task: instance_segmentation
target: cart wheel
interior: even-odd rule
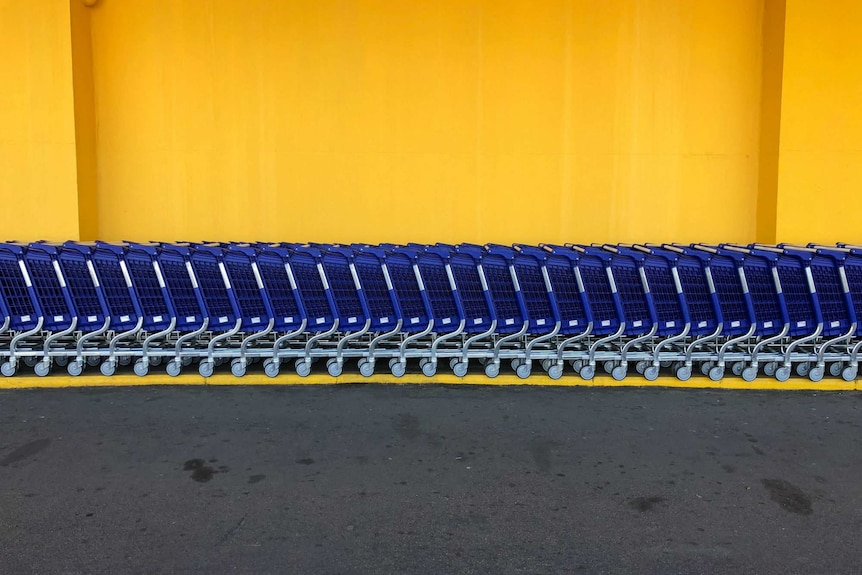
[[[23,362],[27,367],[31,368],[35,367],[36,363],[38,363],[39,359],[37,357],[33,356],[26,356],[23,358]]]
[[[399,362],[398,358],[393,358],[390,358],[388,362],[388,365],[390,369],[394,367],[395,364]]]
[[[658,378],[659,374],[659,368],[655,366],[650,366],[646,368],[643,374],[645,378],[649,381],[654,381]]]
[[[853,381],[856,379],[858,372],[858,368],[853,366],[849,366],[844,368],[841,374],[842,378],[843,379],[848,382]],[[6,375],[5,371],[3,375]]]
[[[643,375],[649,364],[647,361],[638,361],[635,366],[635,369],[637,373]]]
[[[556,361],[551,359],[545,359],[541,361],[541,363],[542,369],[547,372],[554,364],[555,366]]]
[[[15,375],[16,367],[12,362],[8,361],[0,365],[0,372],[3,376],[7,377],[11,377]]]
[[[420,368],[423,368],[430,360],[427,358],[423,358],[420,358],[419,363]]]
[[[583,380],[592,380],[595,374],[595,367],[591,365],[584,365],[581,369],[579,374]]]
[[[570,364],[575,373],[580,373],[581,370],[583,366],[583,361],[581,360],[574,360],[570,362]]]
[[[231,373],[236,377],[243,377],[246,373],[246,367],[241,360],[236,359],[231,362]]]
[[[102,375],[110,377],[115,374],[116,365],[113,360],[109,360],[102,363],[100,367],[100,371]]]
[[[34,370],[37,376],[44,377],[48,375],[50,371],[51,367],[50,362],[40,361],[34,366]]]
[[[456,364],[460,362],[460,358],[454,357],[449,359],[449,367],[454,370]]]
[[[830,364],[829,371],[833,377],[837,377],[841,376],[844,366],[842,362],[835,362]]]
[[[754,381],[757,377],[758,373],[758,368],[750,366],[745,368],[742,373],[742,377],[746,382],[750,382]]]
[[[701,371],[703,375],[708,375],[710,371],[714,366],[714,362],[704,362],[700,367]]]
[[[405,374],[406,370],[406,362],[402,362],[396,361],[391,368],[391,372],[393,376],[400,378]]]
[[[742,362],[735,362],[731,367],[731,372],[737,377],[741,376],[745,368],[745,364]]]
[[[685,381],[689,380],[692,374],[692,370],[691,366],[683,365],[676,370],[676,377],[681,381]]]
[[[150,365],[154,366],[158,366],[162,364],[163,360],[164,359],[160,356],[151,356],[149,357]]]
[[[797,365],[796,372],[800,377],[804,377],[808,375],[812,365],[808,362],[804,362]]]
[[[608,374],[612,374],[616,366],[616,362],[614,361],[608,360],[603,363],[603,367],[604,371]]]
[[[618,381],[621,381],[626,378],[627,374],[627,366],[620,365],[614,368],[611,373],[613,378]]]
[[[118,358],[118,362],[120,366],[125,366],[123,367],[130,365],[132,362],[132,358],[129,356],[119,356]]]
[[[295,366],[296,372],[300,377],[307,377],[311,372],[311,362],[301,359],[297,361]]]
[[[470,364],[465,361],[460,361],[452,367],[452,371],[456,377],[464,377],[467,373],[467,369]]]
[[[192,364],[193,360],[193,358],[189,356],[186,356],[181,358],[181,360],[182,366],[186,367]]]
[[[135,374],[142,377],[147,375],[149,366],[147,361],[143,359],[136,359],[133,369]]]
[[[166,367],[166,371],[169,376],[173,377],[177,377],[181,373],[182,367],[182,363],[179,359],[175,359],[167,363]]]
[[[492,361],[485,365],[484,369],[486,376],[490,378],[496,378],[499,374],[499,364]]]
[[[713,381],[720,381],[724,376],[724,371],[725,371],[723,367],[715,366],[710,369],[708,374],[710,379]]]
[[[428,360],[422,367],[422,371],[425,376],[430,377],[435,376],[437,369],[437,365],[435,362]]]
[[[818,382],[822,380],[824,376],[825,372],[825,368],[820,366],[816,366],[809,370],[808,375],[809,379],[813,382]]]
[[[87,364],[92,367],[99,365],[101,359],[97,356],[88,356],[86,359]]]
[[[67,371],[70,375],[75,377],[80,376],[83,370],[83,363],[76,360],[71,362],[67,366]]]
[[[371,377],[374,373],[374,363],[367,360],[362,360],[359,365],[360,374],[365,377]]]
[[[671,361],[666,361],[668,360],[664,361],[661,361],[660,364],[661,367],[667,369],[665,368],[670,368],[673,364],[673,362]]]
[[[54,358],[54,364],[60,367],[66,367],[69,362],[69,358],[66,356],[61,356]]]
[[[778,368],[777,362],[770,362],[764,365],[764,372],[767,376],[772,377],[774,376]]]
[[[510,364],[513,371],[517,372],[517,369],[523,364],[523,360],[519,358],[515,358],[511,360]]]
[[[526,379],[530,376],[531,372],[531,365],[527,363],[523,363],[517,367],[516,372],[518,377],[522,379]]]
[[[786,366],[781,366],[783,367],[778,368],[775,373],[775,377],[779,382],[783,382],[787,381],[790,377],[791,373],[791,368]]]
[[[548,372],[549,377],[554,380],[557,380],[561,378],[563,373],[563,366],[557,363],[549,367]]]
[[[198,371],[201,376],[207,378],[211,377],[213,374],[215,365],[213,360],[209,359],[203,359],[200,364]]]
[[[327,370],[330,376],[337,377],[341,375],[343,371],[343,364],[339,364],[337,359],[331,358],[327,362]]]
[[[279,374],[280,368],[279,364],[270,359],[268,363],[264,362],[264,371],[267,376],[271,378],[275,378]]]

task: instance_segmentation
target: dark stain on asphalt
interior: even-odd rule
[[[250,484],[254,484],[259,482],[263,480],[266,476],[262,474],[256,474],[258,475],[253,475],[248,478],[248,483]]]
[[[631,500],[628,503],[630,507],[642,513],[645,513],[653,510],[656,505],[666,501],[663,497],[658,496],[643,497],[639,497]]]
[[[296,463],[304,465],[310,465],[315,463],[315,460],[311,458],[301,458],[303,459],[298,459],[297,458]]]
[[[417,417],[411,413],[406,413],[400,415],[396,421],[394,421],[392,427],[397,433],[406,439],[411,440],[417,439],[422,434],[420,423]]]
[[[25,444],[17,448],[0,460],[0,466],[5,467],[17,462],[28,459],[47,448],[50,444],[51,440],[47,438],[42,438]]]
[[[202,459],[197,458],[186,461],[183,467],[184,471],[192,471],[191,479],[197,482],[202,483],[210,481],[217,472],[211,467],[206,465],[206,462]]]
[[[811,515],[813,512],[811,497],[798,487],[784,480],[778,479],[763,479],[761,484],[769,491],[771,499],[777,503],[785,510],[792,513],[803,515]]]

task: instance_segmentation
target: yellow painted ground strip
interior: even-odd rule
[[[439,374],[429,378],[421,374],[408,374],[399,379],[389,374],[377,374],[367,379],[356,373],[348,373],[338,377],[332,377],[327,374],[315,374],[302,378],[293,373],[286,372],[275,378],[270,378],[263,374],[254,373],[238,378],[230,374],[218,374],[205,378],[195,373],[188,373],[175,377],[153,372],[144,377],[128,374],[121,374],[110,377],[95,373],[74,377],[59,373],[40,378],[30,374],[0,379],[0,389],[145,386],[168,385],[218,385],[222,386],[261,385],[321,385],[366,383],[371,384],[420,384],[573,387],[617,387],[767,390],[854,391],[860,389],[860,379],[848,382],[838,379],[830,379],[815,383],[803,378],[793,379],[783,383],[765,376],[750,382],[732,376],[716,382],[706,377],[694,377],[684,382],[670,376],[663,376],[651,382],[634,374],[621,382],[605,375],[597,375],[592,381],[585,381],[575,374],[565,376],[558,380],[553,380],[543,374],[536,374],[523,380],[512,374],[503,374],[493,379],[480,374],[469,374],[462,378],[449,374]]]

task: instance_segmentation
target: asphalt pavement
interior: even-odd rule
[[[391,385],[341,385],[292,387],[153,387],[0,391],[0,573],[307,573],[311,574],[588,573],[859,573],[862,569],[862,441],[859,393]]]

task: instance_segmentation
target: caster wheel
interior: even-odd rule
[[[608,374],[612,374],[616,366],[616,362],[608,360],[603,363],[603,367],[604,371]]]
[[[666,369],[671,367],[673,364],[673,362],[669,361],[663,361],[659,363],[661,367]]]
[[[575,360],[570,362],[570,364],[575,373],[580,373],[581,370],[583,366],[583,361],[581,360]]]
[[[731,367],[731,371],[734,375],[738,377],[741,376],[744,370],[745,366],[743,362],[735,362]]]
[[[590,365],[586,365],[581,368],[580,373],[581,378],[585,380],[590,380],[594,378],[595,372],[595,367]]]
[[[758,371],[756,367],[746,367],[741,374],[743,379],[747,382],[751,382],[755,380],[757,376]]]
[[[69,362],[69,358],[65,356],[61,356],[54,358],[54,364],[60,367],[66,367]]]
[[[97,356],[89,356],[86,358],[86,362],[89,366],[94,367],[100,364],[100,358]]]
[[[237,361],[231,361],[231,373],[236,377],[243,377],[246,373],[246,367],[241,360]]]
[[[627,367],[622,365],[615,367],[612,371],[612,376],[615,380],[620,381],[626,378],[627,374]]]
[[[844,368],[841,374],[843,380],[848,382],[853,381],[856,379],[858,371],[858,367],[853,367],[847,366],[849,367]]]
[[[774,376],[779,365],[775,362],[769,362],[764,367],[764,372],[767,376],[772,377]]]
[[[153,356],[149,358],[151,366],[158,366],[162,364],[163,360],[164,359],[160,356]]]
[[[831,376],[835,377],[839,377],[842,373],[844,367],[841,362],[835,362],[830,365],[829,370]]]
[[[554,364],[548,368],[548,374],[551,379],[556,380],[561,379],[563,372],[563,366],[558,364]]]
[[[499,364],[491,362],[486,365],[484,369],[486,376],[490,378],[496,378],[499,374]]]
[[[359,365],[360,374],[364,377],[371,377],[374,373],[374,363],[366,360]]]
[[[522,365],[523,365],[523,360],[522,360],[518,358],[514,358],[516,359],[512,359],[510,364],[513,371],[517,372],[518,368]]]
[[[201,376],[207,378],[213,375],[215,365],[213,360],[206,359],[201,361],[198,371]]]
[[[458,377],[463,377],[467,374],[468,368],[468,362],[459,362],[454,365],[453,369],[453,373]]]
[[[783,382],[787,381],[790,377],[791,373],[791,368],[786,366],[781,366],[783,367],[778,368],[775,373],[775,377],[778,381]]]
[[[552,366],[556,364],[557,363],[553,360],[549,359],[544,359],[546,360],[542,360],[541,365],[543,370],[547,372]]]
[[[34,366],[34,370],[37,376],[44,377],[48,375],[50,371],[51,364],[44,361],[41,361]]]
[[[531,372],[531,368],[530,364],[525,363],[518,366],[516,370],[517,376],[522,379],[526,379],[530,376]]]
[[[419,364],[420,368],[424,367],[430,360],[426,358],[422,358],[419,360]]]
[[[423,374],[427,377],[431,377],[435,375],[437,370],[437,365],[435,362],[428,360],[421,366]]]
[[[192,364],[193,359],[194,358],[186,356],[188,357],[182,357],[181,361],[182,365],[182,366],[186,367]]]
[[[643,374],[645,378],[649,381],[654,381],[658,378],[659,374],[659,368],[655,366],[650,366],[645,369]]]
[[[713,362],[706,362],[702,364],[701,364],[700,368],[703,375],[708,375],[710,371],[713,367],[714,366]]]
[[[15,374],[16,370],[16,366],[10,362],[7,361],[0,365],[0,372],[3,376],[7,377],[11,377]]]
[[[132,358],[129,356],[119,356],[118,361],[119,365],[124,367],[130,365],[132,362]]]
[[[67,371],[70,375],[75,377],[80,376],[83,370],[83,362],[75,361],[71,361],[67,366]]]
[[[178,376],[181,372],[182,368],[182,364],[181,360],[175,360],[177,359],[171,361],[166,364],[166,371],[169,376],[174,377]]]
[[[343,371],[343,364],[339,364],[337,360],[331,358],[327,363],[327,370],[330,376],[337,377],[341,375]]]
[[[391,368],[391,372],[393,376],[400,378],[405,374],[406,370],[406,362],[402,363],[396,361]]]
[[[709,378],[713,381],[720,381],[724,376],[724,368],[722,367],[716,366],[712,368],[708,372]]]
[[[808,375],[809,379],[813,382],[818,382],[822,380],[824,376],[825,372],[824,367],[815,366],[809,370]]]
[[[301,377],[307,377],[311,372],[311,362],[303,360],[297,360],[295,367],[297,374]]]
[[[147,375],[149,367],[147,361],[142,359],[135,360],[135,363],[133,369],[135,374],[142,377]]]
[[[114,375],[116,369],[116,365],[114,361],[109,360],[102,363],[100,367],[100,372],[105,376],[110,376]]]
[[[264,364],[264,371],[267,376],[271,378],[275,378],[279,373],[280,368],[279,364],[271,360],[267,360],[270,362]]]
[[[23,363],[28,367],[33,368],[37,364],[39,360],[37,357],[33,356],[28,356],[23,358]]]
[[[692,374],[692,370],[691,366],[683,365],[677,369],[676,373],[676,377],[681,381],[685,381],[689,380]]]
[[[454,370],[456,364],[459,363],[460,359],[455,357],[449,359],[449,367]]]
[[[396,358],[390,358],[388,364],[388,365],[390,369],[394,367],[395,364],[399,362],[400,361]]]
[[[635,366],[636,372],[642,376],[649,365],[649,363],[645,361],[638,361]]]
[[[806,377],[809,373],[811,369],[811,364],[807,362],[803,363],[797,364],[796,373],[801,377]]]

